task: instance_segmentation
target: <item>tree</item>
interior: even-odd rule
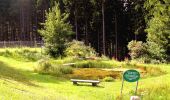
[[[64,13],[62,14],[59,8],[59,4],[56,3],[55,6],[50,9],[48,13],[46,13],[46,20],[44,24],[43,23],[44,27],[44,28],[40,30],[39,31],[43,37],[44,43],[45,41],[46,53],[52,56],[53,57],[58,57],[63,55],[64,54],[65,44],[66,40],[67,42],[68,36],[69,36],[73,33],[72,30],[72,29],[71,25],[67,22],[68,14]]]
[[[170,1],[168,0],[148,0],[145,2],[145,6],[144,6],[148,12],[148,14],[146,16],[147,27],[146,32],[148,33],[147,36],[148,49],[150,50],[150,54],[152,55],[152,59],[160,60],[161,61],[168,60],[170,57],[170,38],[170,5]]]

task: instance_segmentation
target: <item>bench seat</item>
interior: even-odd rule
[[[75,86],[76,85],[77,85],[78,82],[83,83],[92,83],[92,86],[97,86],[98,83],[99,85],[100,81],[96,80],[85,80],[75,79],[71,79],[71,80]]]

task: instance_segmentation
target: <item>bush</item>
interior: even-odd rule
[[[95,51],[92,47],[88,46],[85,45],[84,42],[73,40],[73,41],[67,44],[67,47],[65,53],[66,56],[70,56],[83,57],[96,56],[96,52]]]
[[[135,59],[140,58],[146,54],[147,54],[147,52],[146,47],[144,43],[141,42],[143,41],[134,41],[134,40],[130,42],[129,41],[128,48],[130,52],[131,53],[129,53],[132,59]]]
[[[70,66],[64,66],[55,64],[54,62],[48,59],[42,59],[38,61],[36,67],[35,65],[34,71],[39,73],[42,74],[49,74],[53,75],[58,76],[65,74],[70,74],[74,71],[73,70]]]
[[[111,82],[115,81],[114,78],[110,77],[106,77],[102,80],[105,82]]]
[[[167,59],[165,52],[165,50],[157,44],[153,43],[155,42],[150,42],[144,43],[140,41],[134,41],[134,40],[130,42],[129,41],[128,48],[130,52],[131,53],[129,53],[132,59],[134,60],[134,59],[140,62],[147,63],[152,63],[156,64],[166,62],[166,57]]]
[[[153,42],[147,42],[147,49],[149,53],[149,56],[151,60],[151,63],[161,63],[164,62],[162,63],[166,62],[166,57],[167,59],[166,52],[163,48],[163,47]]]
[[[61,66],[57,67],[60,72],[64,74],[72,74],[73,73],[73,69],[69,66]]]
[[[51,63],[50,63],[48,59],[42,59],[38,61],[36,67],[35,66],[34,71],[39,73],[46,74],[50,73],[52,69],[53,68]]]

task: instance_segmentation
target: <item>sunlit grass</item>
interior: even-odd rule
[[[28,62],[18,61],[12,58],[11,58],[0,56],[0,62],[1,60],[0,67],[0,99],[11,100],[24,100],[22,99],[29,100],[43,100],[41,99],[50,100],[114,100],[120,95],[121,81],[117,80],[113,82],[101,82],[98,87],[92,87],[91,84],[82,84],[78,86],[74,86],[68,79],[47,75],[43,75],[35,73],[33,68],[34,68],[36,62]],[[160,68],[167,72],[167,74],[162,74],[155,77],[155,76],[143,78],[139,80],[138,95],[142,97],[143,99],[144,100],[168,100],[170,96],[169,95],[170,81],[169,76],[170,78],[170,65],[166,64],[155,65],[153,64],[142,64],[134,63],[131,65],[143,66],[148,67],[152,66],[153,67]],[[134,91],[135,89],[136,83],[131,83],[125,82],[124,86],[123,93],[124,100],[128,100],[132,94],[133,95],[134,95]],[[123,67],[131,68],[125,65],[126,62],[118,62],[114,60],[110,60],[108,61],[104,61],[110,64],[114,64],[116,65],[112,67],[114,68],[121,68],[123,64],[125,66]],[[61,64],[64,63],[61,59],[60,62]],[[54,60],[55,63],[59,60]]]
[[[19,48],[17,47],[15,48],[0,48],[0,52],[2,52],[8,50],[12,52],[13,51],[19,50],[20,51],[24,49],[27,49],[31,51],[37,51],[41,52],[42,48],[33,48],[27,47],[23,47]]]

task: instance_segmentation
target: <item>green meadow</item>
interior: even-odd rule
[[[122,84],[121,77],[116,79],[112,82],[105,82],[101,80],[101,82],[98,86],[94,87],[87,83],[81,83],[77,86],[73,85],[68,76],[72,74],[58,76],[47,74],[40,74],[34,71],[34,67],[36,66],[37,61],[33,60],[24,60],[17,56],[18,60],[16,57],[3,55],[6,51],[1,49],[0,64],[0,99],[3,100],[129,100],[130,96],[134,95],[136,83],[131,83],[125,82],[122,96],[120,95],[121,85]],[[126,65],[125,62],[119,62],[112,60],[108,60],[104,61],[111,65],[115,65],[108,69],[122,69],[124,67],[127,69],[134,69],[134,66],[145,66],[145,69],[149,70],[147,74],[146,72],[139,81],[139,83],[137,95],[141,97],[144,100],[170,100],[170,73],[170,64],[161,64],[157,65],[151,64],[141,64],[130,62]],[[57,63],[63,63],[62,59],[57,60],[53,60]],[[158,69],[162,71],[164,73],[159,73]],[[37,53],[41,51],[40,49],[37,49]],[[79,69],[73,68],[74,71]],[[80,60],[75,63],[80,63]],[[12,51],[9,52],[15,51],[13,48]],[[149,67],[154,67],[150,69]],[[93,69],[92,67],[88,69]],[[119,67],[123,65],[123,67]],[[109,68],[102,68],[107,69]],[[91,73],[94,74],[96,73]]]

